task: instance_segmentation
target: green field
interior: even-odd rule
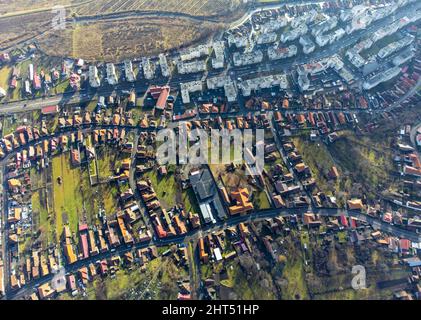
[[[276,298],[274,294],[270,290],[266,290],[258,279],[254,278],[248,279],[246,275],[238,263],[234,262],[227,265],[226,269],[228,278],[221,281],[221,285],[225,286],[234,292],[238,299],[245,300],[272,300]]]
[[[355,187],[356,184],[361,184],[364,188],[367,195],[370,199],[376,199],[376,191],[383,190],[393,185],[391,173],[393,169],[393,163],[392,152],[388,147],[383,144],[387,141],[380,142],[371,137],[357,137],[354,135],[346,132],[341,139],[336,141],[327,147],[338,165],[338,169],[349,177],[352,183],[342,181],[341,187],[341,191],[345,191],[349,188]]]
[[[255,197],[253,203],[255,209],[267,209],[271,207],[269,200],[265,192],[263,191],[256,191],[255,193],[254,191]]]
[[[312,142],[303,137],[297,137],[292,139],[293,142],[298,151],[298,153],[302,156],[305,163],[310,169],[312,176],[316,181],[317,185],[321,190],[327,194],[331,194],[335,193],[339,191],[339,181],[344,177],[340,177],[337,181],[333,181],[328,179],[328,174],[332,167],[336,165],[329,151],[324,143],[320,142]]]
[[[64,224],[68,224],[73,232],[77,232],[78,223],[84,221],[91,223],[95,221],[95,216],[98,211],[98,198],[96,198],[96,190],[90,186],[88,170],[86,168],[72,167],[68,152],[61,155],[53,157],[52,164],[52,179],[54,194],[54,203],[55,223],[57,232],[56,236],[59,237],[62,232]],[[62,178],[62,183],[59,185],[58,178]]]
[[[0,87],[7,91],[9,87],[9,82],[11,74],[11,68],[8,66],[4,66],[4,67],[0,69]]]
[[[157,170],[152,170],[144,173],[144,178],[149,178],[160,202],[163,208],[168,209],[172,208],[177,204],[176,199],[177,191],[178,187],[176,183],[174,174],[170,172],[164,177],[160,177]]]
[[[31,200],[34,217],[34,223],[37,229],[40,233],[40,240],[43,246],[46,247],[50,244],[52,244],[55,242],[54,233],[54,227],[51,222],[51,218],[46,207],[46,194],[45,189],[41,189],[34,192],[33,191]]]
[[[182,200],[184,204],[184,209],[188,212],[199,213],[200,211],[200,209],[197,203],[197,201],[194,192],[192,188],[190,188],[188,189],[183,191],[182,194]]]

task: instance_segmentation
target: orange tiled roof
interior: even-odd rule
[[[238,189],[238,190],[231,193],[231,197],[236,200],[236,205],[229,207],[230,213],[233,214],[231,215],[244,213],[254,209],[253,205],[249,200],[249,195],[250,197],[249,191],[245,188],[241,188],[243,189]]]

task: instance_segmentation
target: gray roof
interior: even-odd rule
[[[214,181],[209,169],[206,168],[201,170],[199,174],[191,175],[190,180],[192,186],[199,204],[206,203],[210,205],[212,211],[221,219],[225,218],[226,214]]]

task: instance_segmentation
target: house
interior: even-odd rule
[[[303,221],[304,225],[311,227],[317,227],[321,225],[321,221],[317,218],[315,214],[311,213],[305,213],[303,217]]]
[[[250,194],[247,188],[241,188],[231,193],[231,198],[235,200],[236,204],[234,205],[229,207],[230,214],[233,215],[242,214],[254,209],[254,208],[253,204],[249,201]]]
[[[10,223],[15,223],[21,220],[22,207],[14,207],[9,209],[7,222]]]
[[[333,166],[329,172],[328,175],[329,179],[335,180],[335,179],[339,178],[339,173],[336,167],[337,166]]]
[[[166,174],[168,173],[167,170],[166,166],[160,166],[158,170],[159,174],[162,176],[168,175]]]
[[[42,285],[38,287],[38,294],[41,300],[42,299],[46,299],[50,298],[54,295],[56,291],[55,290],[51,288],[50,283],[46,282],[48,283],[42,284]]]
[[[66,258],[68,263],[71,264],[75,263],[77,261],[77,257],[74,251],[72,243],[72,237],[71,232],[69,226],[65,225],[63,230],[64,242],[64,254]]]
[[[75,276],[72,274],[71,274],[67,276],[67,284],[68,288],[71,292],[75,292],[77,289]]]
[[[9,190],[10,190],[15,193],[17,193],[21,187],[21,182],[19,180],[15,179],[10,179],[8,180],[8,184]]]
[[[108,271],[108,265],[107,260],[103,259],[104,260],[101,260],[99,264],[100,268],[100,272],[103,276],[107,275]]]
[[[280,196],[282,195],[278,195],[274,194],[272,197],[272,200],[275,206],[275,208],[279,208],[287,206],[286,205],[286,204],[282,197]]]
[[[133,236],[127,228],[125,224],[124,217],[121,215],[117,217],[117,220],[121,234],[122,234],[123,240],[125,244],[130,244],[134,242]]]
[[[401,253],[404,254],[409,254],[409,251],[411,247],[411,241],[407,239],[400,239],[399,242],[399,248]]]
[[[204,240],[205,239],[201,238],[199,240],[199,255],[200,259],[203,263],[207,263],[209,259],[208,254],[209,253],[206,253],[204,244]]]
[[[85,259],[89,258],[89,254],[88,237],[88,228],[87,224],[83,224],[79,225],[79,231],[80,241],[79,246],[80,244],[82,254],[82,258]]]
[[[191,224],[192,228],[196,228],[200,227],[201,223],[200,225],[200,218],[198,214],[194,214],[191,212],[190,212],[188,217]]]
[[[79,166],[81,163],[80,151],[79,148],[74,148],[76,149],[72,149],[71,154],[71,161],[73,166]]]
[[[83,267],[78,270],[79,276],[83,284],[86,285],[88,283],[89,279],[88,269],[87,267]]]
[[[347,201],[348,207],[348,209],[353,210],[362,210],[366,207],[363,204],[361,199],[352,199]]]
[[[52,106],[47,106],[42,108],[41,110],[41,114],[44,115],[53,115],[58,113],[59,112],[59,108],[58,105],[50,105]]]
[[[170,91],[170,87],[169,86],[166,86],[162,87],[156,87],[160,89],[159,95],[156,103],[155,108],[159,110],[164,110],[166,106]],[[154,99],[156,99],[155,97]],[[156,97],[156,94],[155,95]]]
[[[178,234],[184,235],[183,234],[187,233],[187,230],[185,225],[184,222],[181,221],[178,215],[174,216],[174,222],[178,231]]]

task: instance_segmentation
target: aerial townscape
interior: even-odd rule
[[[421,300],[421,0],[166,0],[81,0],[41,1],[0,1],[0,180],[0,300]],[[265,166],[258,173],[244,160],[199,164],[189,161],[163,164],[158,160],[159,132],[170,128],[178,138],[200,129],[210,134],[217,130],[264,133],[264,144],[258,143],[244,152],[252,159],[262,146]],[[364,270],[364,277],[355,285],[356,270]],[[234,154],[239,145],[230,144],[230,154]],[[189,139],[189,147],[201,142]]]

